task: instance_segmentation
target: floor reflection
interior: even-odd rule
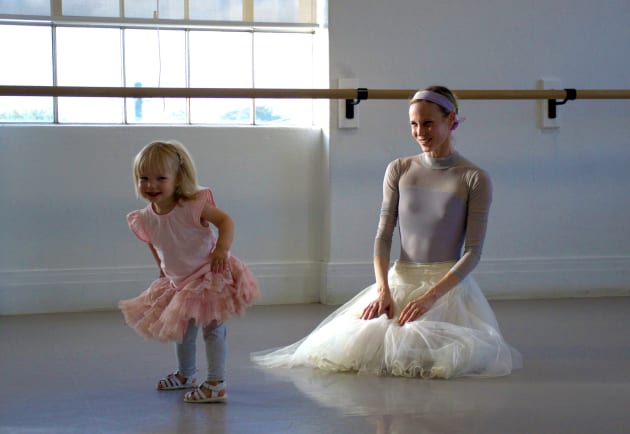
[[[350,373],[331,373],[305,368],[296,369],[259,369],[269,380],[290,382],[301,392],[320,406],[334,409],[346,416],[364,416],[374,425],[374,432],[378,434],[403,433],[426,433],[441,432],[453,428],[457,431],[462,428],[461,419],[475,414],[485,419],[497,412],[501,412],[511,400],[510,387],[499,379],[485,379],[465,378],[446,380],[426,380],[413,378],[383,377]]]

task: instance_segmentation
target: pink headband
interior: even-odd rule
[[[450,112],[456,112],[456,109],[454,105],[448,98],[441,94],[433,91],[423,90],[415,93],[412,99],[412,103],[419,100],[425,100],[436,104]],[[455,121],[451,129],[455,130],[461,121],[456,116]]]

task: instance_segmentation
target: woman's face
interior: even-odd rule
[[[449,156],[453,151],[450,141],[451,129],[455,119],[455,112],[446,115],[445,116],[438,105],[428,101],[420,101],[412,104],[409,108],[410,126],[412,135],[423,151],[432,157],[437,158]]]

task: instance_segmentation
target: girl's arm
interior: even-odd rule
[[[154,246],[150,243],[148,243],[148,245],[155,260],[160,272],[159,276],[161,277],[159,278],[164,278],[165,276],[161,266],[161,261]]]
[[[205,204],[201,214],[202,219],[211,223],[218,229],[218,237],[214,248],[209,257],[209,261],[211,265],[211,271],[219,273],[224,271],[227,265],[228,253],[233,240],[234,229],[234,225],[233,221],[229,215],[223,211],[209,203]]]

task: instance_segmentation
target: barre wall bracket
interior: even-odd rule
[[[570,88],[565,88],[566,95],[564,100],[560,101],[553,99],[547,100],[548,108],[547,113],[549,119],[555,119],[557,112],[557,106],[565,104],[568,100],[575,100],[577,97],[577,93],[576,89]]]
[[[357,99],[345,99],[345,119],[354,119],[354,106],[358,105],[361,100],[368,100],[368,88],[357,88]]]

